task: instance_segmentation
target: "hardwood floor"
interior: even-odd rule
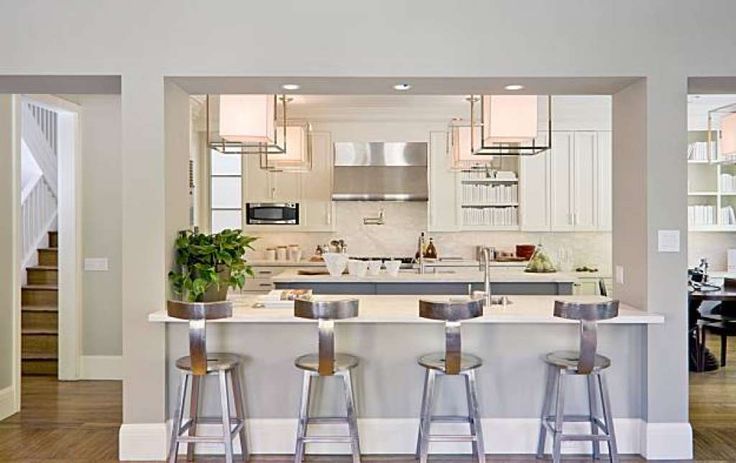
[[[121,416],[121,382],[109,381],[59,382],[50,377],[23,377],[22,411],[0,423],[0,462],[58,463],[65,462],[117,462],[117,439]],[[736,462],[736,397],[736,338],[729,349],[730,365],[717,371],[690,375],[690,414],[694,432],[696,462]],[[364,457],[365,463],[414,463],[413,459],[407,456],[385,457]],[[494,456],[487,457],[490,462],[529,463],[538,461],[532,456]],[[285,463],[293,461],[287,456],[258,456],[251,459],[252,463]],[[320,463],[350,461],[349,457],[310,457],[309,461]],[[431,460],[437,463],[471,462],[470,457],[438,457]],[[196,463],[222,462],[222,457],[198,457]],[[586,457],[566,457],[565,463],[592,461]],[[709,344],[715,355],[719,353],[718,339],[711,338]],[[645,460],[638,457],[624,457],[623,462],[640,462]]]

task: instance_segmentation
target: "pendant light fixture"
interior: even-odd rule
[[[487,167],[496,155],[518,156],[538,154],[551,148],[551,97],[532,95],[473,95],[467,98],[470,106],[469,119],[456,119],[450,122],[448,130],[449,139],[448,150],[450,154],[452,170],[463,170]]]
[[[708,136],[709,158],[715,162],[732,164],[736,163],[736,104],[730,104],[713,110],[708,112]]]
[[[312,170],[312,147],[311,126],[308,122],[284,118],[280,118],[277,124],[278,129],[276,141],[277,145],[286,147],[283,152],[262,152],[260,156],[260,168],[269,171],[302,172]],[[283,96],[279,99],[285,115],[287,104],[294,99]]]
[[[207,95],[207,118],[206,116],[208,145],[212,148],[224,154],[253,154],[272,153],[277,154],[286,152],[286,99],[282,101],[283,108],[279,116],[277,109],[277,95],[272,95],[239,94],[237,95]]]

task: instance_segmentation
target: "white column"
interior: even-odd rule
[[[688,422],[687,303],[686,269],[687,265],[687,166],[686,161],[687,129],[687,83],[685,78],[662,75],[640,80],[613,96],[613,238],[614,280],[619,266],[623,268],[624,282],[614,281],[614,293],[623,302],[665,315],[666,324],[647,327],[647,350],[643,367],[646,372],[643,386],[642,412],[647,428],[643,433],[643,453],[650,458],[690,458],[692,451],[691,429]],[[680,252],[658,252],[658,230],[677,230],[680,234]]]
[[[20,360],[20,293],[19,252],[20,228],[18,219],[20,212],[20,126],[19,117],[20,113],[19,96],[0,93],[0,218],[0,281],[0,420],[18,411],[20,406],[19,364]]]

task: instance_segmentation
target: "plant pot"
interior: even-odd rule
[[[225,266],[219,267],[218,276],[220,283],[219,288],[214,285],[206,290],[202,297],[202,302],[214,302],[226,300],[229,287],[228,283],[231,273],[230,268]]]

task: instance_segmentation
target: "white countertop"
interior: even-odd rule
[[[439,272],[435,273],[430,272],[423,274],[408,270],[399,272],[398,276],[391,276],[383,271],[377,276],[358,277],[345,274],[340,276],[322,275],[299,275],[297,269],[287,269],[270,279],[275,283],[425,283],[429,282],[436,283],[449,283],[456,282],[467,283],[484,281],[484,272],[476,270],[464,270]],[[552,273],[527,273],[520,269],[509,270],[499,269],[494,269],[491,273],[490,281],[494,283],[574,283],[578,281],[578,277],[574,274],[558,272]]]
[[[325,267],[324,261],[316,261],[302,260],[298,261],[280,260],[248,259],[247,263],[252,266],[257,267],[282,267],[289,268],[312,267]],[[473,268],[478,268],[480,263],[476,260],[440,260],[436,261],[426,261],[426,267],[450,267]],[[495,261],[490,263],[492,267],[525,267],[528,262],[517,262]]]
[[[485,310],[484,316],[468,321],[466,323],[529,324],[554,324],[577,323],[573,321],[552,317],[554,300],[570,300],[582,302],[595,302],[607,299],[599,296],[510,296],[511,304],[504,307],[495,305],[491,308]],[[361,295],[359,296],[319,296],[323,298],[356,298],[360,300],[360,314],[358,318],[343,320],[338,323],[438,323],[435,321],[423,319],[418,316],[418,299],[439,300],[446,299],[451,296],[383,295]],[[253,307],[259,296],[237,294],[230,297],[234,305],[232,318],[213,321],[213,323],[314,323],[314,321],[293,317],[293,309],[270,309]],[[664,317],[658,314],[646,312],[621,303],[618,318],[601,322],[605,324],[664,324]],[[149,314],[149,322],[178,322],[185,323],[186,321],[168,317],[165,309]]]

